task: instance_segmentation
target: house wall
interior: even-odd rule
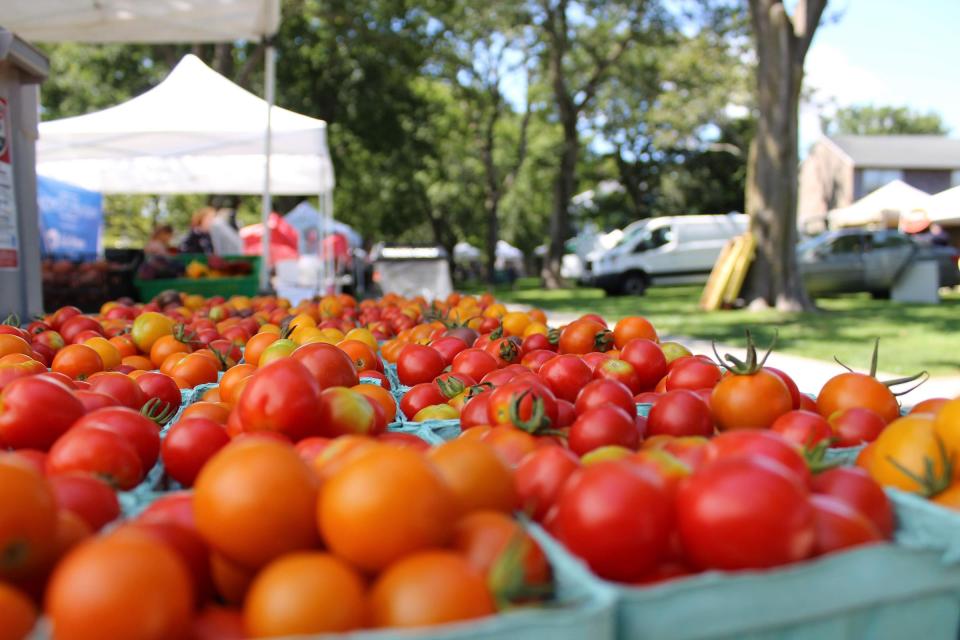
[[[904,170],[904,182],[919,189],[931,194],[936,194],[951,187],[951,170]]]
[[[814,233],[824,230],[827,211],[832,209],[850,205],[854,200],[854,168],[851,160],[829,141],[821,140],[812,147],[809,154],[800,166],[798,197],[798,227],[801,232]]]

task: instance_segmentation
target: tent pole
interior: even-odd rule
[[[272,133],[271,128],[272,110],[275,100],[275,66],[276,62],[275,49],[272,39],[267,39],[265,50],[265,96],[267,107],[264,146],[264,187],[262,201],[262,221],[263,231],[261,243],[261,256],[260,287],[261,291],[270,291],[270,250],[271,232],[269,226],[269,219],[272,208],[271,181],[271,159]]]

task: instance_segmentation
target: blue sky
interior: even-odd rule
[[[834,0],[828,5],[827,14],[838,16],[836,21],[819,27],[807,59],[806,68],[806,86],[816,89],[816,103],[833,101],[841,105],[872,103],[879,105],[905,105],[915,109],[936,111],[944,118],[954,137],[960,134],[960,0]],[[801,112],[801,150],[805,148],[819,136],[818,108],[808,103]]]

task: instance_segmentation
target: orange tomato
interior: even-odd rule
[[[512,469],[504,462],[494,448],[485,442],[461,438],[457,438],[430,449],[428,456],[454,493],[461,515],[477,510],[486,509],[510,513],[520,505]]]
[[[229,560],[217,552],[211,552],[210,560],[211,577],[217,592],[226,603],[236,605],[242,603],[249,588],[256,574],[255,570],[246,568]]]
[[[0,454],[0,580],[30,576],[44,567],[55,551],[55,539],[58,521],[56,500],[49,484],[29,462],[14,454]]]
[[[138,355],[138,350],[132,339],[127,334],[115,336],[109,339],[109,342],[115,346],[119,352],[122,358]]]
[[[898,419],[889,424],[874,442],[868,472],[879,484],[927,496],[934,495],[948,486],[950,478],[946,476],[946,469],[949,458],[941,448],[942,444],[935,431],[933,416],[926,414],[917,414]]]
[[[247,342],[244,351],[244,360],[247,363],[257,367],[261,353],[271,344],[280,338],[279,334],[265,332],[254,335]]]
[[[95,538],[78,546],[59,563],[52,576],[46,592],[46,613],[55,629],[58,638],[124,638],[130,640],[185,637],[192,614],[194,600],[192,583],[183,562],[164,543],[150,539],[140,533]]]
[[[381,354],[385,362],[396,363],[399,357],[399,353],[406,344],[399,339],[387,340],[380,348]]]
[[[149,356],[155,367],[160,367],[169,355],[175,353],[189,353],[191,350],[188,344],[179,340],[173,334],[162,336],[154,342],[150,349]]]
[[[624,345],[632,339],[641,338],[650,340],[654,342],[659,342],[658,335],[654,327],[647,319],[640,316],[632,316],[624,318],[617,322],[614,328],[614,344],[617,349],[622,349]]]
[[[960,511],[960,484],[952,484],[949,488],[933,497],[931,500],[935,503],[947,508]]]
[[[102,337],[94,337],[83,342],[83,344],[90,347],[100,355],[103,365],[103,370],[112,370],[121,364],[122,356],[118,348],[108,340]]]
[[[0,581],[0,620],[4,621],[0,632],[0,638],[7,640],[17,640],[28,637],[36,624],[37,612],[35,605],[25,594],[9,584]]]
[[[403,556],[422,549],[443,545],[449,539],[457,509],[455,497],[434,466],[419,453],[408,449],[378,446],[367,451],[345,465],[324,482],[317,512],[320,531],[329,549],[337,555],[366,571],[380,571]]]
[[[146,371],[152,370],[153,368],[152,362],[147,357],[139,355],[124,356],[121,361],[124,365],[130,366],[137,370]]]
[[[191,387],[206,383],[213,383],[217,381],[219,370],[214,360],[204,355],[200,352],[196,352],[185,356],[174,365],[170,373],[172,376],[181,378],[187,382]]]
[[[207,402],[219,403],[221,402],[220,395],[220,390],[218,386],[215,386],[205,390],[200,399]]]
[[[200,401],[187,406],[183,411],[180,419],[184,419],[190,417],[201,417],[209,419],[221,425],[225,425],[229,416],[230,409],[225,403],[209,401]]]
[[[0,357],[12,354],[18,353],[26,355],[30,355],[32,352],[30,345],[27,341],[20,337],[12,334],[2,333],[0,336]]]
[[[373,384],[359,384],[351,387],[351,389],[366,396],[379,404],[384,411],[385,417],[388,424],[395,421],[397,410],[397,405],[391,393],[383,387]]]
[[[57,516],[56,549],[55,556],[59,558],[63,556],[71,549],[87,538],[89,538],[93,533],[89,524],[74,512],[64,509],[60,509]]]
[[[383,446],[370,437],[357,435],[346,435],[336,438],[316,456],[311,465],[322,485],[324,481],[335,474],[347,464],[373,448]]]
[[[201,471],[194,485],[194,512],[198,530],[212,548],[230,560],[250,569],[255,569],[288,552],[315,547],[318,540],[315,513],[317,501],[317,478],[292,446],[262,437],[229,444],[208,461]]]
[[[896,398],[887,386],[869,375],[857,373],[847,372],[833,377],[823,386],[816,400],[818,411],[823,417],[827,418],[844,409],[856,407],[870,409],[879,415],[888,423],[897,419],[900,414],[900,408]]]
[[[220,400],[232,406],[239,400],[240,394],[245,386],[248,378],[256,372],[257,368],[254,364],[245,363],[234,366],[227,370],[219,382]]]
[[[951,400],[945,398],[930,398],[920,402],[911,408],[910,413],[926,413],[935,414]]]
[[[511,516],[499,511],[476,511],[461,518],[456,525],[453,539],[452,548],[461,553],[474,568],[485,577],[492,578],[491,571],[499,562],[503,562],[505,552],[512,551],[511,546],[516,545],[520,546],[519,556],[522,560],[525,585],[543,585],[550,581],[550,566],[543,551],[533,539]]]
[[[92,347],[82,344],[71,344],[58,351],[54,357],[51,367],[52,370],[66,375],[74,379],[82,379],[88,377],[94,373],[104,370],[104,364],[100,355]]]
[[[385,570],[373,585],[368,601],[369,620],[373,627],[420,627],[483,617],[495,613],[494,601],[483,577],[458,553],[442,550],[431,550],[405,556]]]
[[[184,352],[173,352],[167,356],[159,367],[159,371],[167,375],[172,376],[174,367],[189,354]]]
[[[936,413],[934,420],[935,432],[942,441],[948,452],[952,455],[955,462],[955,473],[960,475],[960,397],[943,404]]]
[[[243,612],[246,631],[253,637],[283,637],[347,631],[360,628],[364,621],[365,597],[366,588],[363,577],[352,567],[337,557],[324,552],[299,552],[285,555],[266,566],[251,584],[245,599]]]
[[[348,354],[353,361],[357,371],[362,371],[368,369],[376,369],[378,362],[376,354],[368,345],[358,340],[344,340],[335,345]]]
[[[490,431],[480,436],[481,441],[493,447],[504,460],[512,467],[516,467],[525,456],[537,448],[537,442],[535,437],[528,433],[512,426],[498,426],[490,429]],[[467,431],[473,431],[479,427],[475,427]]]

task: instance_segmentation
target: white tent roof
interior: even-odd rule
[[[206,42],[256,39],[276,33],[280,18],[280,0],[24,0],[4,3],[2,19],[4,27],[30,41],[43,42]]]
[[[520,249],[503,240],[498,240],[496,244],[495,253],[497,259],[505,261],[518,261],[523,260],[524,254]]]
[[[926,209],[930,197],[928,193],[911,186],[900,180],[894,180],[860,199],[847,207],[833,210],[827,214],[831,227],[853,227],[874,224],[882,224],[895,227],[902,212],[909,212],[915,209]]]
[[[955,223],[960,222],[960,186],[956,186],[931,196],[927,203],[926,208],[929,219],[934,222],[947,223]]]
[[[480,249],[465,241],[462,241],[455,244],[453,248],[453,256],[455,260],[471,261],[480,259],[481,255]]]
[[[104,193],[202,193],[257,194],[262,192],[264,169],[264,125],[266,102],[229,81],[192,55],[186,55],[161,84],[120,105],[86,115],[41,123],[38,147],[38,173]],[[323,192],[333,188],[333,173],[326,142],[326,122],[276,107],[272,109],[271,193],[300,196]]]

